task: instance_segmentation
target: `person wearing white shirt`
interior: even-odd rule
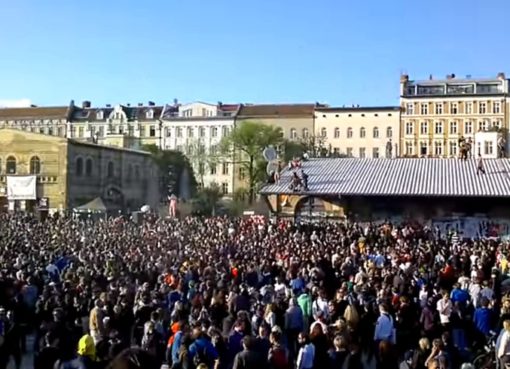
[[[503,323],[503,331],[501,334],[501,338],[498,345],[497,350],[497,357],[500,363],[500,368],[506,368],[506,364],[510,363],[510,320],[505,320]]]
[[[444,326],[449,324],[450,322],[450,317],[452,310],[453,306],[448,293],[444,292],[446,293],[443,293],[443,297],[437,303],[437,310],[439,313],[440,323]]]
[[[304,333],[300,333],[298,337],[298,341],[301,346],[297,358],[296,369],[312,369],[314,364],[315,356],[315,349],[314,345],[310,341],[308,335]]]

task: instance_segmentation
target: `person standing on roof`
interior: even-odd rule
[[[479,173],[486,174],[484,167],[483,160],[480,154],[478,156],[477,173],[477,175],[481,174]]]

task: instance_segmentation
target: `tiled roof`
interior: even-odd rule
[[[343,195],[388,196],[449,196],[467,197],[471,196],[488,197],[510,197],[510,159],[484,159],[484,167],[486,174],[477,175],[477,159],[472,159],[465,161],[453,158],[438,159],[430,158],[367,159],[351,158],[325,158],[323,159],[312,159],[302,163],[304,172],[309,176],[308,180],[309,194],[318,195],[334,194]],[[266,194],[276,193],[287,194],[293,193],[289,188],[292,172],[286,168],[281,174],[280,183],[268,185],[262,188],[261,193]]]
[[[276,116],[307,116],[312,117],[314,112],[315,104],[270,104],[266,105],[242,105],[239,112],[238,117],[253,117]]]
[[[0,108],[0,120],[17,120],[24,119],[28,120],[39,119],[67,119],[68,106],[60,106],[58,107],[40,107],[18,108]]]
[[[107,119],[114,109],[113,107],[97,107],[83,108],[75,106],[70,120],[75,122],[86,121],[92,122],[95,121],[105,121]],[[123,104],[122,109],[126,114],[128,121],[134,121],[136,120],[141,121],[158,120],[161,116],[163,110],[163,106],[124,106]],[[149,110],[153,110],[154,114],[152,119],[146,119],[146,112]],[[99,111],[103,111],[103,118],[98,120],[97,115]]]

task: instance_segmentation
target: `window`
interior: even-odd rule
[[[489,140],[490,141],[484,141],[484,154],[487,155],[492,155],[493,153],[493,142]]]
[[[17,168],[16,158],[12,156],[9,156],[6,161],[6,173],[9,174],[16,174]]]
[[[376,147],[372,149],[372,157],[375,158],[379,158],[379,148]]]
[[[439,115],[442,114],[443,114],[443,103],[436,103],[435,106],[435,114]]]
[[[407,135],[412,135],[414,133],[414,129],[413,122],[406,122],[406,126],[405,133]]]
[[[428,134],[428,122],[421,122],[420,125],[420,134],[424,135]]]
[[[468,135],[473,133],[473,125],[472,121],[465,121],[464,126],[464,134]]]
[[[187,145],[186,148],[186,155],[191,156],[194,154],[194,149],[192,145]]]
[[[151,137],[155,137],[156,135],[156,127],[153,125],[151,125],[149,129],[149,136]]]
[[[456,102],[452,102],[451,104],[450,102],[450,113],[453,115],[458,114],[458,104]]]
[[[347,130],[347,138],[352,138],[353,136],[353,131],[351,127],[350,126]]]
[[[41,166],[40,159],[36,156],[35,156],[30,159],[30,174],[38,175],[41,171]]]
[[[309,136],[309,132],[307,128],[303,128],[302,133],[303,138],[308,138]]]
[[[479,105],[479,114],[485,114],[487,110],[487,104],[484,102],[480,102]]]
[[[229,132],[229,128],[227,126],[223,126],[222,129],[222,135],[223,137],[228,136]]]
[[[76,169],[76,175],[78,176],[82,176],[83,172],[83,159],[81,158],[77,158],[76,161],[76,166],[75,171]]]
[[[209,164],[210,168],[210,174],[212,175],[216,175],[217,171],[217,167],[216,163],[211,163]]]
[[[458,146],[457,145],[457,141],[455,140],[450,140],[449,143],[449,152],[450,156],[457,156],[457,150]]]
[[[501,110],[500,102],[494,101],[493,104],[493,108],[492,110],[493,114],[498,114],[502,111]]]
[[[198,163],[198,172],[199,174],[203,174],[205,171],[205,166],[203,162],[199,162],[201,163]]]
[[[228,194],[229,188],[229,186],[227,182],[223,182],[221,187],[222,189],[222,193],[224,194]]]
[[[182,127],[178,127],[176,130],[176,135],[178,138],[182,138],[183,134]]]
[[[493,120],[493,125],[491,125],[495,128],[500,129],[501,127],[501,121],[499,120],[495,120],[494,122]]]
[[[352,157],[353,155],[353,149],[351,147],[347,147],[349,148],[346,148],[346,152],[347,156]]]
[[[488,121],[484,120],[480,120],[479,123],[479,131],[486,131],[488,127]]]
[[[151,109],[147,111],[146,114],[146,119],[153,119],[154,117],[154,111]]]
[[[364,147],[360,147],[362,148],[359,148],[359,158],[365,158],[366,156],[366,149]]]
[[[113,178],[114,176],[114,165],[112,161],[108,162],[107,171],[107,177],[109,178]]]
[[[472,114],[473,110],[473,106],[472,102],[465,102],[465,114]]]
[[[210,131],[211,137],[217,137],[218,135],[218,128],[216,127],[211,127],[211,130]]]
[[[78,127],[78,136],[79,138],[83,138],[84,136],[84,127]]]
[[[229,170],[228,163],[222,163],[222,173],[223,175],[227,175],[229,174]]]
[[[192,115],[192,109],[186,109],[188,110],[184,110],[182,114],[183,114],[183,117],[191,117]]]
[[[207,109],[206,108],[202,108],[202,116],[205,117],[207,116]]]
[[[340,130],[337,126],[334,130],[334,138],[339,138],[340,136]]]
[[[428,152],[428,145],[426,141],[421,141],[420,144],[420,153],[418,153],[422,156],[426,156]]]
[[[199,127],[199,137],[205,137],[205,127]]]
[[[428,113],[428,103],[421,103],[420,106],[420,111],[421,115],[427,115]]]
[[[290,139],[296,139],[297,137],[297,133],[296,129],[292,128],[290,131]]]
[[[361,127],[360,130],[360,138],[365,138],[366,134],[366,131],[364,127]]]
[[[327,138],[327,130],[324,126],[321,130],[321,137],[325,138],[326,136]]]
[[[99,120],[103,120],[104,118],[104,112],[102,110],[98,110],[96,113],[96,119]]]
[[[442,141],[436,141],[434,145],[434,152],[435,156],[442,156],[443,154],[443,145]]]
[[[64,136],[63,132],[63,128],[62,127],[58,127],[57,130],[57,134],[59,137],[63,137]]]
[[[167,137],[171,137],[171,128],[167,127],[165,129],[165,136]]]
[[[194,134],[194,131],[192,127],[188,127],[187,130],[187,137],[189,138],[193,138]]]
[[[90,158],[86,160],[85,171],[86,175],[88,176],[92,176],[93,167],[92,158],[91,160]]]
[[[211,145],[209,151],[210,149],[210,154],[212,155],[216,155],[218,151],[218,146],[216,145]]]
[[[240,180],[244,180],[246,176],[245,169],[246,168],[241,168],[243,167],[239,168],[239,178]]]
[[[443,134],[443,126],[442,122],[435,122],[435,132],[436,136],[438,134]]]
[[[104,135],[105,131],[104,126],[100,126],[98,130],[98,136],[100,137],[104,137]]]
[[[455,121],[451,121],[450,123],[449,130],[449,134],[454,135],[456,135],[458,132],[457,122]]]
[[[146,135],[146,127],[141,125],[138,125],[138,127],[140,134],[139,132],[140,137],[145,137]]]
[[[406,142],[405,145],[405,149],[406,155],[413,155],[413,143],[411,142]]]
[[[412,103],[408,103],[406,106],[406,115],[414,115],[414,104]]]
[[[386,137],[388,138],[392,138],[392,127],[387,127],[386,132]]]
[[[379,138],[379,131],[378,127],[374,127],[373,130],[373,138]]]

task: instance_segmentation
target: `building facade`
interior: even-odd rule
[[[220,146],[221,140],[228,135],[234,126],[236,115],[239,109],[239,105],[232,105],[219,103],[215,105],[200,102],[180,105],[177,110],[170,112],[164,111],[162,117],[162,148],[166,150],[175,150],[183,152],[189,159],[194,171],[195,177],[199,186],[208,187],[214,183],[219,186],[224,195],[232,194],[234,189],[234,164],[231,157],[227,157],[221,153]]]
[[[315,109],[315,135],[323,139],[326,149],[334,156],[343,156],[363,158],[374,158],[398,156],[398,151],[400,115],[400,107],[388,107],[331,107]]]
[[[99,197],[113,210],[137,210],[143,205],[147,204],[156,208],[160,202],[159,187],[159,174],[150,154],[145,152],[97,145],[92,143],[12,129],[0,129],[0,202],[4,211],[7,204],[9,209],[34,210],[39,199],[46,199],[47,207],[51,210],[68,210],[84,204]],[[7,184],[10,177],[16,178],[27,177],[35,177],[35,197],[23,200],[14,200],[8,197]]]
[[[431,77],[429,80],[419,81],[410,80],[408,75],[402,75],[400,81],[400,104],[402,109],[400,129],[401,143],[401,155],[411,157],[457,157],[459,153],[459,139],[463,138],[474,142],[476,132],[497,131],[508,133],[509,121],[509,82],[503,73],[499,73],[496,78],[481,79],[463,78],[458,78],[454,75],[450,75],[445,79],[438,80]]]

